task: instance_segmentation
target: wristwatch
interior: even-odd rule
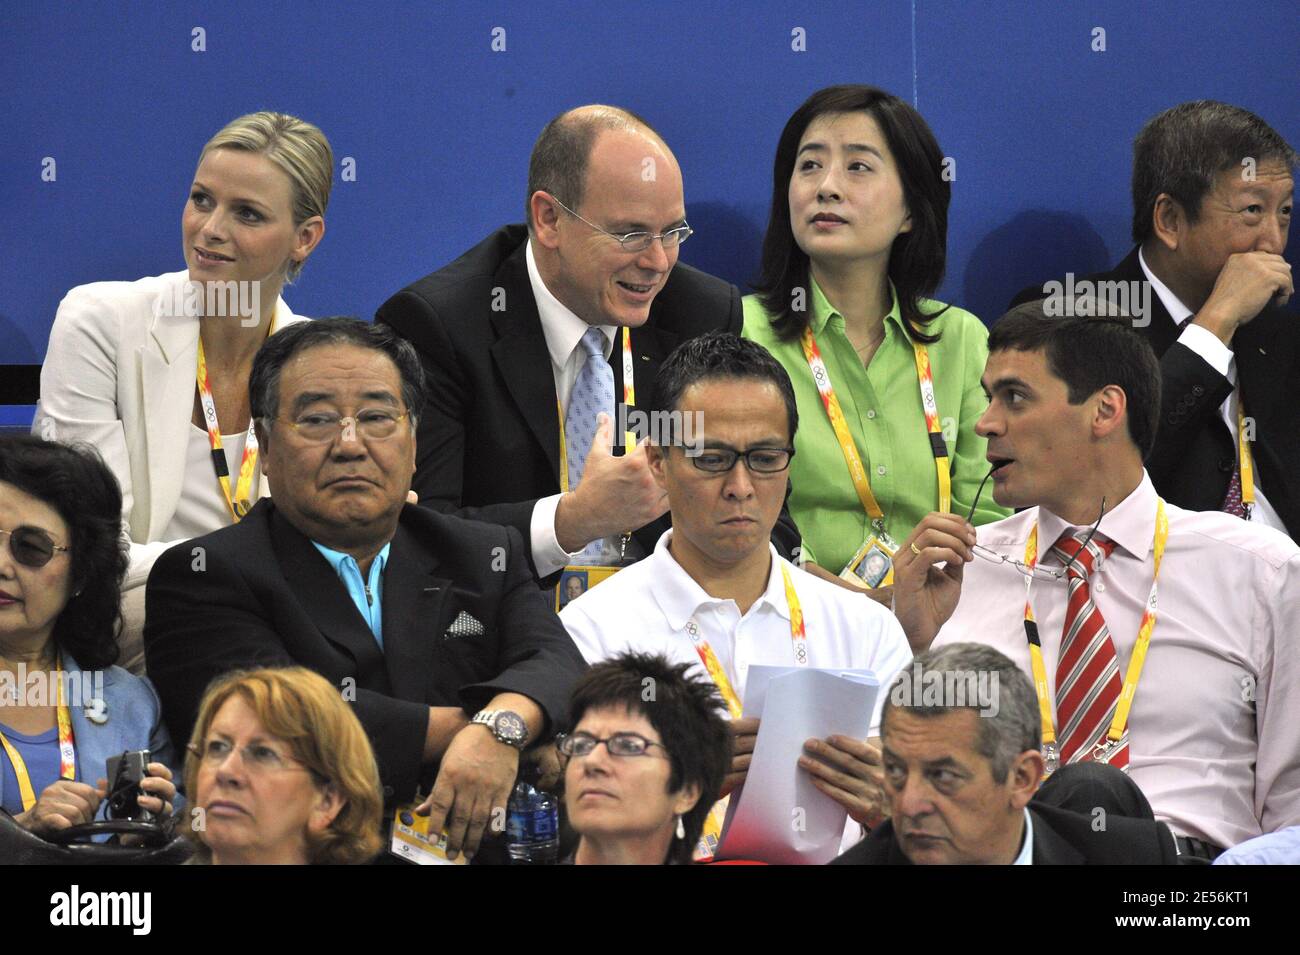
[[[521,751],[525,748],[528,734],[528,727],[520,714],[507,710],[481,710],[472,717],[471,723],[486,725],[498,741]]]

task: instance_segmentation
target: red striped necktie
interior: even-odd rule
[[[1088,579],[1101,560],[1114,550],[1114,542],[1094,537],[1085,548],[1080,549],[1085,535],[1066,532],[1057,542],[1052,551],[1068,564],[1068,601],[1056,677],[1056,703],[1061,764],[1090,760],[1096,745],[1105,739],[1119,701],[1122,686],[1116,649],[1105,621],[1092,599]],[[1122,769],[1127,767],[1129,757],[1127,732],[1118,747],[1112,751],[1108,762]]]

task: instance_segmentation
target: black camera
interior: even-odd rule
[[[138,800],[143,793],[140,784],[148,774],[147,768],[150,761],[150,752],[146,750],[124,752],[119,756],[110,757],[107,761],[107,777],[110,782],[107,799],[108,805],[107,816],[112,819],[124,819],[147,823],[155,823],[158,815],[141,807]]]

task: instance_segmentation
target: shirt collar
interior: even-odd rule
[[[1033,829],[1032,816],[1026,806],[1024,810],[1025,827],[1020,851],[1012,865],[1032,865],[1033,847]]]
[[[536,263],[530,238],[526,248],[526,266],[550,357],[556,367],[563,368],[587,331],[591,326],[558,300],[545,285]],[[609,358],[617,328],[612,325],[598,326],[606,338],[605,356]]]
[[[1149,477],[1144,468],[1142,480],[1135,490],[1113,507],[1109,502],[1096,534],[1110,540],[1138,559],[1145,560],[1153,545],[1157,494]],[[1071,524],[1045,508],[1040,507],[1038,515],[1039,529],[1039,554],[1045,556],[1048,550],[1068,528],[1075,533],[1087,533],[1091,525],[1081,527]]]
[[[337,575],[342,576],[345,569],[354,570],[360,576],[359,566],[352,556],[342,552],[331,549],[313,540],[312,542],[315,547],[330,564]],[[378,575],[382,576],[391,547],[391,540],[380,550],[371,564],[370,575],[371,583]]]
[[[711,596],[684,570],[671,554],[669,545],[673,532],[670,528],[660,538],[652,555],[661,568],[651,592],[673,631],[682,630],[702,607],[735,603],[730,598],[724,599]],[[790,614],[779,557],[773,545],[769,542],[771,561],[767,586],[748,613],[763,604],[770,606],[781,616],[788,620]]]
[[[1181,328],[1192,315],[1192,310],[1185,305],[1181,301],[1154,273],[1146,263],[1141,247],[1139,247],[1138,254],[1141,269],[1176,326]]]
[[[843,322],[843,316],[833,307],[809,270],[809,284],[811,289],[812,309],[810,324],[815,337],[821,335],[826,325],[832,317],[838,317]],[[886,315],[886,321],[891,321],[907,336],[907,329],[902,319],[896,289],[890,280],[890,291],[892,304],[890,312]]]

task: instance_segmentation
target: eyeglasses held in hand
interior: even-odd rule
[[[302,440],[316,444],[331,443],[342,432],[345,439],[359,436],[374,440],[384,440],[395,434],[400,423],[409,416],[409,411],[399,414],[383,409],[360,410],[356,416],[341,416],[335,412],[310,412],[302,414],[295,419],[281,418],[277,419],[291,426]]]
[[[0,535],[7,535],[9,550],[15,560],[21,565],[35,569],[43,567],[51,561],[57,552],[69,552],[71,547],[57,545],[45,531],[37,527],[24,525],[10,531],[0,530]]]
[[[294,757],[282,755],[273,748],[265,744],[255,743],[239,749],[242,764],[249,773],[260,774],[296,769],[311,770]],[[222,766],[236,749],[230,741],[211,737],[200,745],[188,744],[187,749],[200,758],[205,765],[214,768]]]
[[[751,472],[761,474],[772,474],[784,472],[789,466],[794,453],[794,448],[753,448],[744,452],[726,448],[708,448],[695,453],[687,451],[686,455],[697,469],[714,474],[726,473],[732,470],[738,461],[743,459]]]
[[[634,253],[646,250],[656,239],[660,240],[665,250],[680,246],[694,231],[683,221],[683,225],[659,234],[642,231],[620,234],[610,232],[596,225],[572,210],[552,194],[551,198],[567,212],[593,229],[618,241],[625,252]]]
[[[601,743],[605,744],[611,756],[626,757],[636,757],[649,755],[648,748],[655,747],[666,749],[662,744],[649,740],[638,734],[630,732],[616,733],[607,738],[597,738],[589,734],[580,732],[561,738],[557,743],[557,750],[565,757],[584,757],[592,753]]]
[[[1066,578],[1070,567],[1094,536],[1105,513],[1106,501],[1103,497],[1099,514],[1075,555],[1059,570],[1036,563],[1032,568],[1023,562],[1008,555],[998,553],[979,544],[973,546],[972,551],[977,557],[993,563],[1007,564],[1015,568],[1022,576],[1045,580],[1062,580]],[[967,517],[967,523],[973,524],[973,517],[984,488],[995,469],[991,469],[980,484]]]

